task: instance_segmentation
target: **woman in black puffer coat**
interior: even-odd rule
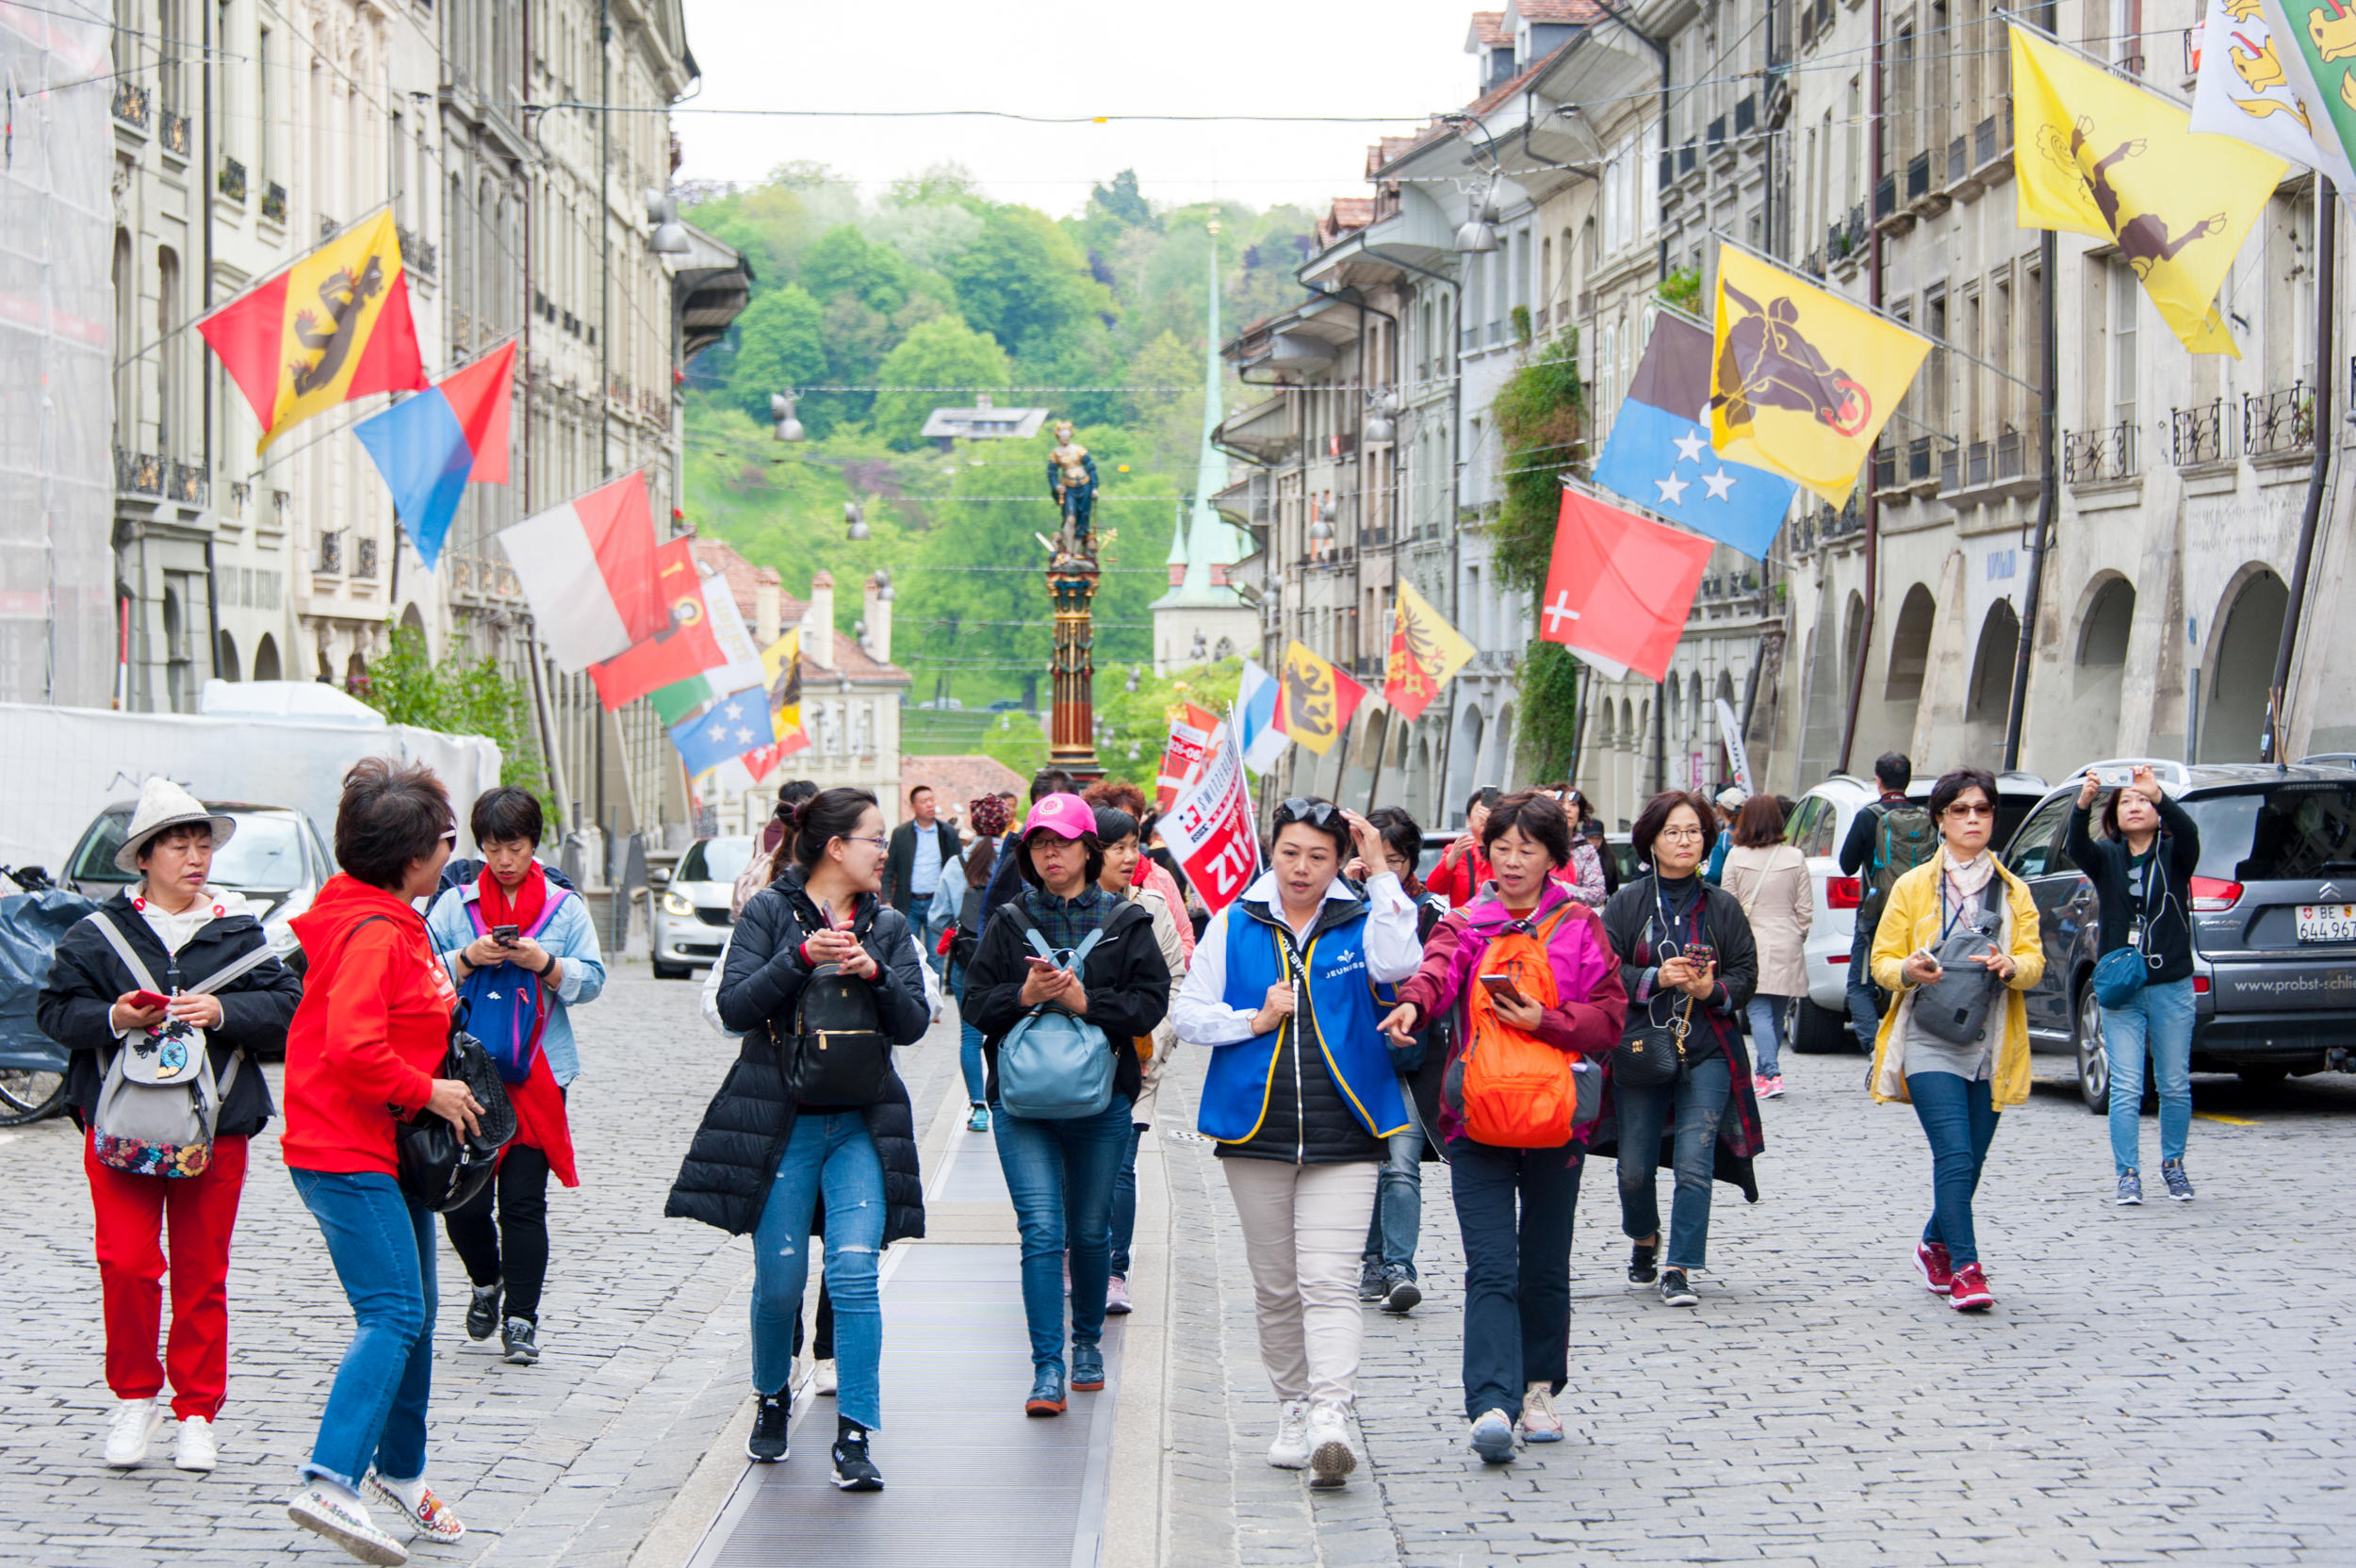
[[[812,981],[843,974],[870,987],[878,1031],[891,1046],[921,1039],[931,1020],[922,974],[904,916],[878,900],[886,844],[881,810],[869,792],[840,787],[822,792],[798,809],[793,827],[794,857],[775,881],[746,903],[728,947],[717,1003],[724,1026],[744,1033],[738,1061],[705,1112],[664,1211],[754,1237],[753,1372],[759,1405],[747,1455],[765,1463],[786,1459],[794,1328],[806,1284],[812,1217],[822,1194],[826,1204],[825,1273],[837,1321],[838,1434],[833,1449],[835,1485],[843,1490],[879,1491],[883,1481],[869,1454],[869,1433],[880,1424],[878,1263],[888,1240],[923,1234],[922,1198],[908,1091],[887,1061],[882,1092],[873,1102],[846,1106],[800,1101],[787,1075],[798,1005]]]

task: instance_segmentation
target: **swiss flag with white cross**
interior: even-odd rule
[[[1665,678],[1713,545],[1711,540],[1612,507],[1565,487],[1540,612],[1540,638],[1563,645],[1583,661],[1614,679],[1633,669],[1656,682]]]

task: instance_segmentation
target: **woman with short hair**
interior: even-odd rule
[[[237,831],[235,819],[212,813],[175,783],[152,777],[143,787],[114,864],[138,878],[61,937],[35,1010],[41,1031],[68,1049],[67,1104],[84,1136],[83,1164],[90,1188],[101,1287],[106,1380],[118,1403],[105,1448],[106,1463],[121,1469],[140,1464],[166,1414],[155,1403],[169,1372],[176,1430],[173,1462],[178,1469],[208,1473],[218,1461],[214,1425],[225,1394],[228,1364],[227,1271],[251,1140],[275,1111],[257,1054],[283,1046],[302,985],[270,953],[256,913],[237,891],[208,883],[214,854]],[[160,1060],[163,1050],[185,1050],[199,1030],[219,1108],[207,1149],[129,1147],[99,1126],[96,1116],[108,1070],[124,1051]],[[167,1268],[174,1304],[165,1361],[155,1356]],[[150,986],[168,1002],[155,1007]]]
[[[2003,1110],[2026,1101],[2032,1075],[2024,998],[2045,971],[2037,911],[2028,887],[2003,866],[1990,847],[1999,796],[1995,778],[1984,769],[1954,769],[1936,782],[1927,804],[1942,841],[1930,859],[1904,873],[1893,885],[1873,940],[1873,980],[1898,998],[1881,1021],[1869,1086],[1877,1102],[1910,1101],[1933,1152],[1934,1206],[1914,1254],[1926,1288],[1958,1311],[1986,1311],[1995,1303],[1978,1250],[1972,1200]],[[1941,1020],[1987,1004],[1979,1030],[1957,1041],[1958,1025],[1926,1026],[1923,988],[1933,987]],[[1951,973],[1939,953],[1946,948],[1956,984],[1941,986]]]
[[[443,891],[427,912],[428,934],[469,1010],[468,1029],[491,1046],[519,1123],[516,1135],[500,1153],[495,1179],[464,1204],[444,1214],[444,1228],[470,1275],[472,1293],[465,1323],[469,1339],[483,1341],[498,1331],[506,1363],[528,1366],[538,1360],[538,1310],[548,1261],[547,1185],[551,1173],[567,1188],[580,1185],[568,1120],[568,1092],[581,1069],[570,1009],[597,1000],[607,977],[593,921],[580,897],[555,883],[535,856],[545,829],[541,804],[528,790],[502,785],[479,795],[470,811],[470,831],[485,858],[475,881]]]
[[[432,894],[459,835],[445,787],[424,765],[367,758],[346,774],[334,838],[339,871],[292,925],[307,957],[303,994],[286,1037],[284,1155],[294,1189],[317,1220],[357,1323],[330,1392],[302,1487],[286,1505],[290,1518],[368,1562],[401,1564],[406,1548],[373,1522],[361,1497],[396,1511],[407,1529],[446,1544],[462,1538],[464,1526],[424,1480],[436,1294],[434,1215],[398,1182],[396,1121],[434,1114],[471,1135],[483,1109],[462,1081],[434,1076],[446,1058],[455,992],[415,902]]]
[[[1755,1050],[1754,1088],[1759,1100],[1778,1099],[1785,1092],[1780,1068],[1783,1021],[1788,1004],[1807,991],[1805,939],[1812,921],[1813,890],[1804,854],[1783,841],[1785,815],[1775,797],[1761,794],[1749,797],[1737,811],[1731,834],[1732,844],[1722,870],[1721,885],[1736,897],[1750,925],[1758,950],[1759,986],[1746,1009]]]

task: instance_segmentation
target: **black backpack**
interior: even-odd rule
[[[815,969],[796,999],[790,1030],[779,1033],[773,1020],[771,1027],[786,1086],[796,1103],[860,1108],[889,1098],[892,1080],[891,1041],[881,1029],[879,1011],[872,984],[826,963]],[[787,895],[805,932],[822,929],[826,924],[807,894],[797,888]],[[876,918],[877,905],[870,899],[855,918],[851,932],[864,946]]]

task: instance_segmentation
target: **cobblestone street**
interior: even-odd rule
[[[1792,1057],[1790,1098],[1769,1105],[1759,1206],[1721,1187],[1699,1311],[1674,1312],[1626,1282],[1610,1162],[1588,1171],[1576,1256],[1567,1442],[1491,1470],[1469,1454],[1459,1407],[1460,1259],[1443,1168],[1427,1167],[1422,1259],[1428,1302],[1407,1320],[1371,1310],[1359,1409],[1369,1462],[1347,1491],[1316,1495],[1263,1462],[1273,1412],[1253,1340],[1249,1284],[1224,1182],[1189,1126],[1202,1054],[1181,1054],[1140,1172],[1139,1310],[1127,1325],[1104,1533],[1106,1564],[1399,1564],[1440,1568],[1509,1561],[1863,1563],[2340,1563],[2356,1559],[2345,1478],[2356,1438],[2355,1308],[2342,1285],[2355,1235],[2338,1193],[2356,1147],[2356,1080],[2319,1077],[2266,1089],[2201,1078],[2189,1166],[2201,1189],[2194,1205],[2113,1209],[2102,1125],[2057,1079],[2004,1120],[1982,1193],[1982,1243],[2001,1304],[1986,1318],[1958,1317],[1919,1289],[1906,1256],[1928,1197],[1927,1156],[1910,1111],[1868,1102],[1858,1057]],[[695,988],[628,968],[581,1021],[587,1073],[573,1100],[585,1185],[552,1201],[555,1250],[538,1368],[509,1368],[460,1329],[463,1271],[443,1252],[432,1474],[461,1504],[469,1538],[415,1561],[679,1568],[743,1469],[728,1425],[744,1409],[745,1249],[659,1212],[687,1131],[731,1054],[695,1012]],[[0,1354],[0,1560],[61,1567],[165,1559],[200,1567],[346,1560],[286,1525],[280,1505],[308,1444],[351,1320],[312,1223],[286,1183],[274,1132],[256,1142],[232,1279],[233,1361],[220,1471],[199,1478],[171,1469],[167,1437],[136,1475],[109,1473],[97,1460],[106,1418],[86,1190],[67,1124],[0,1134],[0,1177],[10,1190],[8,1333]],[[904,1055],[929,1166],[957,1142],[941,1102],[957,1094],[953,1021]],[[979,1204],[937,1203],[936,1237],[973,1236]],[[897,1426],[885,1456],[904,1473],[924,1466],[922,1432]],[[957,1562],[957,1524],[943,1520],[936,1562]]]

